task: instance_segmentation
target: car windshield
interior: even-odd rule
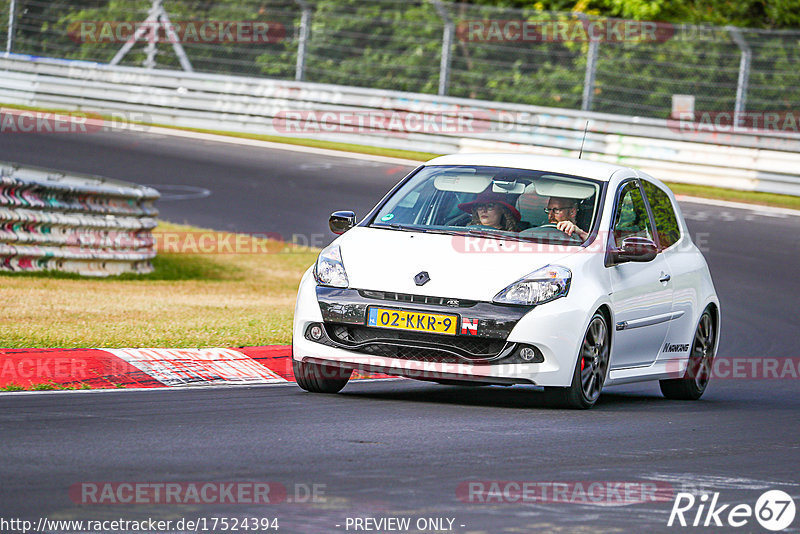
[[[580,245],[591,231],[598,216],[601,182],[579,177],[550,172],[485,166],[429,166],[421,169],[388,199],[373,219],[371,226],[397,230],[470,235]],[[576,229],[569,235],[561,229],[560,221],[569,221]]]

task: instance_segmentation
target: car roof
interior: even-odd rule
[[[604,181],[608,181],[614,173],[620,170],[633,170],[627,167],[582,159],[514,153],[471,153],[469,154],[455,154],[438,157],[425,163],[425,165],[467,165],[504,167],[552,172],[584,177]]]

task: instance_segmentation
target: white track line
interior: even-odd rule
[[[255,147],[304,153],[377,162],[408,166],[414,168],[422,164],[424,162],[414,160],[350,152],[274,142],[229,136],[158,127],[146,128],[142,133],[149,133],[177,137]]]
[[[697,197],[681,195],[676,195],[676,199],[681,202],[710,205],[735,209],[741,209],[760,212],[761,213],[782,216],[800,216],[800,210],[795,210],[787,208],[773,207],[747,203]]]

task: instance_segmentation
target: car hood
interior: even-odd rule
[[[555,246],[509,240],[502,240],[471,236],[467,237],[362,227],[355,227],[337,239],[351,288],[450,298],[489,301],[501,290],[525,275],[546,265],[558,263],[569,266],[565,259],[582,249],[574,246]],[[430,280],[422,286],[416,286],[414,276],[423,271],[428,273]]]

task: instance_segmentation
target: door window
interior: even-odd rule
[[[674,208],[667,193],[655,185],[647,181],[642,181],[645,191],[653,214],[661,248],[664,249],[669,247],[679,240],[681,235],[679,225],[676,217]]]
[[[624,239],[631,236],[644,237],[653,240],[648,214],[640,189],[635,181],[629,181],[622,186],[617,203],[613,228],[613,234],[616,246],[621,247]]]

